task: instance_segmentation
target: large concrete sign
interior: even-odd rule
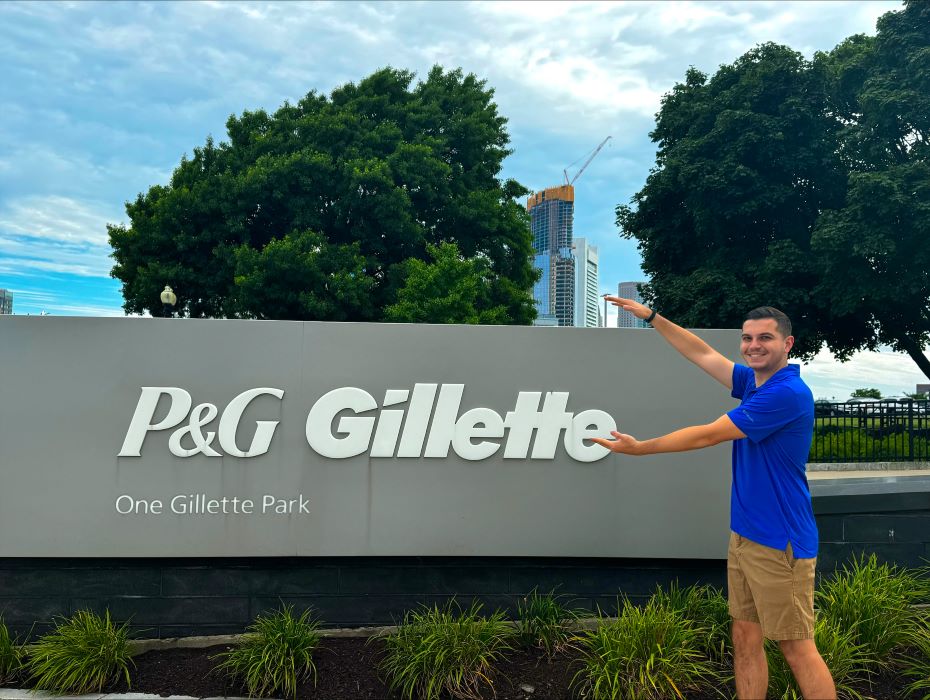
[[[729,445],[691,453],[640,458],[612,455],[587,439],[617,429],[644,438],[715,419],[734,404],[725,389],[675,353],[654,331],[639,329],[574,329],[195,320],[0,317],[0,557],[306,556],[549,556],[719,558],[724,556],[728,523]],[[703,331],[699,334],[722,352],[735,354],[738,331]]]

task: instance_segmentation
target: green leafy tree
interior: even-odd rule
[[[284,318],[296,320],[324,319],[342,321],[371,316],[370,295],[375,286],[375,280],[365,274],[365,259],[360,253],[358,244],[338,246],[329,243],[319,234],[305,231],[291,233],[280,239],[273,239],[260,251],[245,245],[236,248],[236,267],[237,307],[243,316],[258,318]]]
[[[822,117],[826,88],[824,75],[797,53],[784,46],[766,44],[752,50],[711,78],[693,68],[664,99],[652,137],[659,144],[656,164],[643,189],[633,197],[635,207],[624,205],[617,207],[617,221],[624,236],[637,239],[643,258],[643,268],[651,280],[643,289],[644,297],[672,319],[694,327],[739,327],[746,311],[756,306],[773,305],[785,310],[795,323],[799,352],[814,353],[823,339],[811,296],[818,277],[810,256],[810,233],[821,209],[841,205],[845,178],[835,146],[838,127]]]
[[[227,120],[228,141],[218,144],[209,138],[176,168],[168,185],[153,187],[126,205],[129,226],[107,226],[116,262],[111,274],[121,281],[126,312],[159,314],[158,293],[167,282],[176,290],[180,311],[194,317],[239,317],[368,321],[385,320],[385,308],[396,303],[416,260],[427,261],[429,247],[454,242],[462,257],[484,276],[477,317],[512,324],[529,324],[536,315],[530,291],[537,275],[530,262],[532,246],[525,209],[515,200],[528,192],[516,182],[499,177],[509,138],[490,89],[473,75],[435,67],[416,85],[410,72],[388,68],[334,90],[328,97],[312,91],[295,105],[286,103],[273,114],[250,110]]]
[[[659,145],[656,166],[631,204],[617,207],[617,220],[624,236],[637,240],[650,281],[643,291],[648,301],[676,320],[698,327],[738,327],[744,312],[758,305],[777,305],[793,318],[799,356],[810,357],[825,344],[843,361],[857,351],[887,345],[907,353],[929,378],[930,362],[923,352],[930,339],[930,156],[930,3],[908,1],[902,10],[881,17],[876,37],[855,36],[810,61],[786,47],[765,43],[709,77],[693,69],[664,99],[652,137]]]
[[[494,284],[498,282],[494,277],[488,261],[482,258],[467,259],[462,257],[457,246],[452,243],[445,243],[437,247],[431,246],[427,250],[433,262],[427,263],[417,259],[410,259],[405,263],[408,269],[404,285],[399,291],[397,303],[386,308],[385,319],[389,321],[415,323],[504,324],[508,319],[508,309],[502,305],[494,305]]]
[[[851,398],[864,398],[881,399],[882,397],[880,390],[873,388],[858,388],[851,393]]]
[[[818,59],[833,76],[829,116],[842,123],[841,153],[850,176],[844,204],[826,211],[818,219],[811,243],[821,277],[815,290],[820,306],[830,310],[831,325],[825,331],[826,340],[838,356],[847,357],[856,350],[886,345],[908,354],[926,376],[930,377],[930,361],[923,351],[930,341],[930,201],[930,3],[908,1],[902,11],[886,13],[878,21],[876,37],[853,37]]]

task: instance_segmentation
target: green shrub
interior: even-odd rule
[[[550,659],[567,646],[572,636],[574,624],[585,611],[573,610],[564,606],[553,591],[542,596],[535,590],[518,602],[517,641],[525,648],[540,648]]]
[[[78,611],[69,619],[64,619],[57,623],[55,630],[41,637],[30,649],[26,665],[37,690],[45,690],[58,694],[82,694],[101,691],[106,685],[122,677],[130,684],[129,665],[133,663],[128,643],[128,622],[118,627],[111,620],[108,610],[103,617],[89,611]]]
[[[699,586],[695,584],[682,590],[677,581],[670,586],[668,591],[658,590],[656,596],[664,605],[679,612],[704,630],[701,636],[703,651],[710,659],[720,664],[726,664],[732,655],[731,637],[730,630],[732,621],[729,612],[728,602],[722,591],[708,585]]]
[[[495,663],[513,648],[514,629],[505,620],[503,612],[497,611],[487,618],[480,617],[481,606],[475,603],[466,611],[462,611],[453,601],[442,607],[424,607],[418,611],[408,612],[396,632],[383,637],[387,651],[379,669],[386,675],[390,689],[406,699],[436,700],[444,693],[463,700],[476,700],[481,697],[482,688],[486,687],[493,692],[493,682],[490,676]]]
[[[6,683],[14,678],[21,669],[24,655],[23,649],[11,636],[7,627],[4,622],[2,617],[0,617],[0,684]]]
[[[905,676],[916,679],[906,688],[907,695],[918,697],[922,700],[930,700],[930,613],[925,612],[917,624],[911,637],[910,644],[913,653],[905,657],[903,664]]]
[[[814,640],[819,651],[831,673],[836,687],[838,697],[863,700],[862,694],[852,686],[856,683],[869,678],[874,662],[861,645],[857,644],[853,630],[843,630],[832,620],[825,618],[819,618],[815,626]],[[782,700],[801,700],[802,696],[788,664],[776,643],[766,639],[765,644],[769,670],[769,696]]]
[[[285,607],[266,616],[259,615],[253,624],[248,627],[246,637],[239,645],[217,656],[223,660],[217,666],[217,670],[224,671],[234,678],[244,683],[250,696],[265,696],[278,691],[286,696],[296,698],[299,684],[316,676],[316,667],[313,661],[313,654],[320,644],[319,622],[312,619],[310,609],[295,617],[292,606]]]
[[[864,653],[878,665],[889,666],[892,652],[906,645],[917,623],[917,615],[912,605],[923,597],[927,582],[911,573],[894,565],[879,564],[874,554],[867,558],[863,555],[844,565],[843,569],[821,580],[815,595],[815,601],[821,617],[831,621],[837,628],[850,631],[854,642],[862,647]]]
[[[909,569],[907,573],[911,575],[914,587],[914,599],[917,604],[930,604],[930,566],[925,566],[915,569]]]
[[[862,461],[867,459],[888,460],[911,457],[911,441],[906,434],[889,434],[879,437],[877,433],[873,433],[857,428],[849,428],[833,426],[823,426],[815,429],[808,461],[812,462],[833,461]],[[921,436],[915,436],[913,440],[913,450],[915,455],[930,455],[930,440]]]
[[[597,700],[655,700],[667,698],[684,698],[688,692],[701,692],[723,684],[721,673],[703,651],[706,629],[688,618],[665,597],[653,596],[642,609],[624,598],[617,620],[602,619],[595,630],[585,632],[576,638],[582,651],[582,669],[573,676],[572,686],[580,696]]]

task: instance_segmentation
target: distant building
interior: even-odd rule
[[[13,297],[12,292],[4,289],[0,289],[0,315],[11,315],[13,312]]]
[[[575,259],[572,248],[573,236],[574,188],[569,184],[537,192],[528,198],[527,209],[530,215],[534,252],[534,265],[542,274],[533,291],[538,315],[535,325],[575,326]]]
[[[930,384],[917,384],[915,393],[920,394],[930,394]]]
[[[551,315],[538,315],[534,322],[533,326],[542,327],[557,327],[558,323],[556,317],[550,314]]]
[[[575,261],[575,288],[574,292],[575,304],[574,318],[576,327],[598,327],[600,323],[599,305],[598,250],[596,246],[589,245],[586,238],[575,238],[573,246]]]
[[[647,328],[648,326],[645,321],[636,317],[630,312],[618,307],[617,327],[624,328]],[[639,291],[639,286],[645,282],[621,282],[618,287],[618,296],[624,298],[633,299],[638,302],[642,303],[642,298]]]

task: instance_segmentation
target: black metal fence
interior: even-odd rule
[[[854,462],[917,461],[930,460],[930,402],[905,400],[853,400],[844,403],[815,401],[815,427],[809,462]]]

